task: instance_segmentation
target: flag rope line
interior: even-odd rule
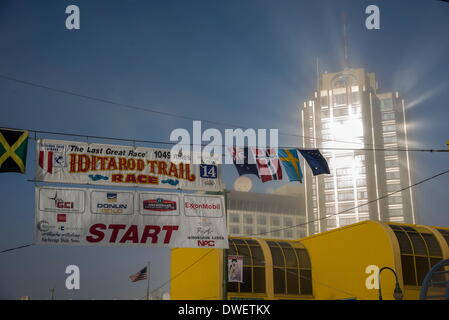
[[[198,146],[197,144],[180,144],[177,142],[173,142],[150,140],[138,140],[134,139],[120,138],[79,134],[58,132],[52,131],[48,131],[28,129],[23,129],[4,127],[0,127],[8,130],[28,130],[29,132],[43,134],[77,137],[86,138],[107,140],[127,142],[138,143],[160,144],[165,145],[193,146]],[[329,147],[313,148],[304,148],[296,146],[279,146],[278,149],[288,149],[292,148],[304,150],[312,150],[316,149],[325,150],[357,151],[387,151],[410,152],[418,152],[441,153],[449,153],[449,149],[410,149],[406,148],[404,149],[396,148],[398,149],[388,148],[336,148]],[[214,145],[210,145],[205,143],[198,145],[201,146],[222,147],[226,147],[226,145],[220,144]],[[36,140],[33,136],[28,138],[32,140]],[[222,156],[226,156],[223,153]]]
[[[226,123],[210,120],[200,119],[168,112],[131,105],[117,102],[107,99],[89,96],[90,95],[81,94],[67,90],[59,89],[44,85],[11,77],[6,75],[0,74],[0,78],[10,81],[47,90],[59,93],[78,97],[103,103],[107,104],[111,104],[116,106],[123,107],[134,110],[153,113],[165,116],[173,117],[192,121],[199,120],[204,122],[221,126],[228,127],[247,129],[237,125]],[[331,142],[336,142],[354,144],[362,144],[359,142],[349,142],[349,141],[325,139],[307,136],[304,136],[291,133],[284,133],[280,132],[279,135],[303,138]],[[368,144],[366,145],[379,146],[374,144]]]

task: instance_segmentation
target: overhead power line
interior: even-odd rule
[[[337,213],[326,215],[328,216],[324,217],[299,224],[286,227],[259,233],[247,235],[248,236],[254,236],[272,233],[274,232],[281,231],[302,226],[312,223],[327,219],[331,217],[339,215],[358,208],[369,204],[386,198],[400,192],[404,191],[421,184],[446,174],[449,173],[449,169],[444,171],[406,187],[396,191],[387,194],[378,198],[359,205],[342,211]]]
[[[245,237],[249,237],[254,236],[261,235],[293,228],[305,225],[332,217],[346,212],[368,204],[374,202],[384,199],[390,196],[429,181],[443,175],[449,173],[449,169],[442,172],[438,173],[411,185],[399,190],[395,191],[363,204],[343,211],[338,213],[304,223],[291,226],[283,228],[272,230],[266,232],[254,234],[245,235]],[[160,286],[151,292],[154,292],[159,289],[163,287],[170,282],[179,276],[206,257],[209,254],[214,250],[209,251],[177,274],[177,275],[165,282]],[[340,292],[341,290],[334,288]],[[324,282],[320,284],[325,285]]]
[[[30,244],[29,244],[16,247],[7,249],[0,251],[0,254],[3,253],[12,251],[17,250],[23,248],[29,247],[34,245],[34,243]]]
[[[25,85],[47,90],[58,93],[77,97],[89,100],[103,103],[125,108],[136,111],[146,112],[156,114],[163,116],[172,117],[191,121],[200,120],[206,123],[217,125],[223,127],[240,128],[244,130],[248,129],[248,127],[244,127],[234,124],[211,120],[201,119],[169,112],[163,111],[157,109],[122,103],[108,99],[90,96],[85,94],[82,94],[67,90],[55,88],[45,85],[12,77],[6,75],[0,74],[0,78],[9,81]],[[277,134],[284,136],[289,136],[297,138],[303,138],[328,142],[335,142],[351,144],[361,144],[363,143],[339,140],[325,139],[289,133],[280,132]],[[375,147],[380,147],[379,145],[373,144],[366,144]]]

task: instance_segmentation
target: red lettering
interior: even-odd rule
[[[159,161],[158,164],[158,174],[161,175],[168,175],[166,170],[167,168],[167,164],[165,162],[161,161]]]
[[[139,171],[143,171],[145,166],[145,164],[143,160],[142,159],[138,159],[137,162],[137,170]]]
[[[111,182],[123,182],[123,175],[121,174],[112,174],[111,178]]]
[[[98,230],[99,229],[106,230],[106,225],[102,224],[95,224],[91,226],[89,230],[90,234],[91,234],[97,237],[89,236],[85,237],[87,241],[93,243],[99,242],[104,239],[104,234],[103,232]]]
[[[88,155],[87,155],[82,154],[78,156],[78,172],[88,172],[90,167],[90,159]]]
[[[194,174],[190,174],[190,164],[186,164],[186,179],[189,181],[195,181],[196,177]]]
[[[122,157],[120,157],[119,160],[119,169],[120,171],[124,170],[128,170],[127,163],[127,159]]]
[[[198,240],[197,243],[199,247],[214,247],[215,245],[215,241],[213,240]]]
[[[77,172],[76,169],[76,156],[78,155],[74,154],[70,154],[70,170],[68,171],[73,172]]]
[[[151,243],[157,243],[158,239],[158,235],[160,232],[160,227],[156,225],[146,225],[144,229],[140,243],[146,243],[148,238],[151,237],[152,239]]]
[[[115,243],[116,241],[119,230],[122,230],[126,228],[126,225],[120,224],[110,224],[108,228],[113,230],[111,234],[111,236],[109,242],[111,243]]]
[[[147,176],[145,175],[138,175],[137,180],[137,182],[142,184],[147,183]]]
[[[139,242],[138,237],[138,232],[137,225],[131,225],[124,235],[120,241],[120,243],[124,243],[127,241],[132,241],[132,243],[137,243]]]
[[[125,181],[127,183],[136,183],[136,178],[134,174],[127,174]]]
[[[109,161],[108,165],[107,170],[117,170],[117,165],[116,161],[114,157],[111,157],[110,156]]]
[[[135,159],[131,159],[133,158],[129,159],[128,159],[127,163],[128,167],[128,170],[135,170],[136,166],[136,164]]]
[[[172,236],[173,231],[175,231],[179,229],[179,226],[163,226],[162,230],[165,230],[166,232],[166,234],[164,240],[164,244],[169,244]]]

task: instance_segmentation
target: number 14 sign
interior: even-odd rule
[[[201,165],[200,166],[200,176],[201,178],[216,179],[217,177],[217,166],[215,165],[211,165],[203,164]]]

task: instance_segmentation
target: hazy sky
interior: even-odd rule
[[[0,0],[0,126],[124,138],[168,141],[170,133],[175,128],[191,128],[191,121],[158,115],[53,92],[2,79],[2,75],[81,94],[201,119],[220,121],[253,128],[276,128],[298,135],[298,106],[312,94],[316,84],[315,59],[320,58],[322,71],[337,72],[342,68],[341,12],[347,12],[350,65],[376,73],[381,92],[400,91],[406,100],[412,147],[444,149],[448,139],[449,63],[449,4],[438,1],[360,1],[182,0],[176,1],[60,0],[44,1]],[[169,279],[169,249],[34,246],[0,255],[0,298],[15,299],[23,295],[44,299],[49,298],[49,288],[56,287],[56,299],[135,299],[145,296],[146,281],[131,283],[127,277],[151,261],[151,287],[156,288]],[[34,222],[34,183],[26,181],[34,176],[34,141],[29,141],[27,174],[0,173],[0,250],[33,242]],[[449,226],[448,202],[449,177],[444,176],[416,188],[420,213],[423,224]],[[449,168],[449,155],[444,153],[414,154],[414,182]],[[81,291],[65,290],[65,267],[70,264],[79,265],[81,272]],[[69,31],[65,27],[65,7],[71,4],[79,5],[81,13],[81,29]],[[365,7],[374,3],[380,7],[380,30],[366,30]],[[225,166],[223,179],[230,188],[237,174],[233,166]],[[280,183],[256,184],[254,190],[261,191],[282,185]],[[281,137],[282,145],[298,145],[294,138]],[[69,139],[56,136],[41,136],[48,138]]]

